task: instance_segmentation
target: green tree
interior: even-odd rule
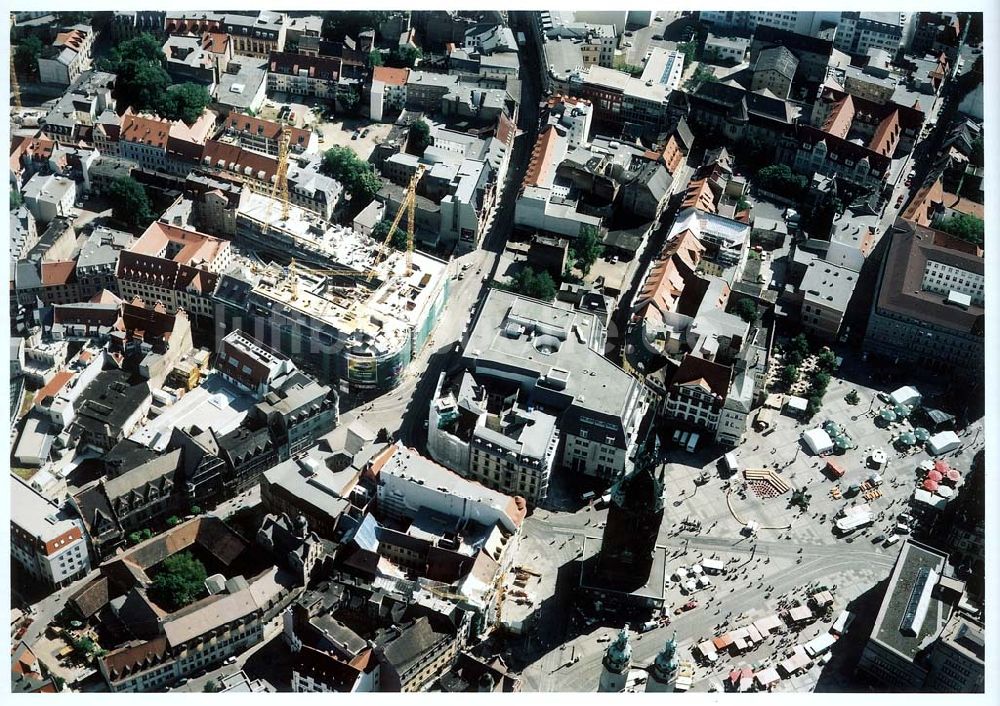
[[[203,86],[192,83],[185,83],[170,86],[158,100],[156,106],[156,112],[163,118],[167,120],[181,120],[188,124],[194,123],[202,114],[211,101],[211,96]]]
[[[430,127],[426,121],[421,119],[414,122],[409,126],[408,141],[409,150],[412,154],[421,155],[430,144]]]
[[[600,240],[599,230],[595,226],[587,224],[581,227],[579,234],[573,243],[573,250],[582,272],[586,276],[595,262],[603,255],[603,245]]]
[[[390,56],[390,65],[402,68],[413,68],[422,57],[422,51],[418,48],[411,45],[404,45],[393,50]]]
[[[11,188],[9,193],[10,195],[10,210],[13,211],[18,209],[23,203],[23,198],[20,193],[20,192],[15,189]]]
[[[697,47],[696,41],[692,40],[693,41],[684,42],[677,44],[677,50],[681,52],[684,56],[684,68],[686,69],[689,64],[695,59]]]
[[[790,350],[799,354],[803,359],[809,356],[810,352],[810,345],[808,339],[804,334],[800,333],[791,340],[790,345]]]
[[[812,381],[812,388],[817,394],[822,395],[828,387],[831,380],[830,374],[826,372],[821,371],[816,373]]]
[[[381,51],[377,50],[372,50],[368,55],[368,65],[371,67],[378,67],[384,65],[384,60]]]
[[[820,369],[828,372],[833,370],[836,365],[836,354],[831,350],[827,348],[820,353],[817,357],[817,364]]]
[[[806,411],[805,413],[807,418],[811,418],[822,409],[822,397],[817,395],[813,395],[808,398],[807,403]]]
[[[530,267],[524,267],[513,278],[512,283],[506,288],[510,291],[529,297],[549,302],[554,299],[557,291],[556,285],[550,274],[545,271],[537,273]]]
[[[96,68],[117,74],[116,83],[116,90],[119,102],[129,105],[138,110],[154,110],[172,82],[165,69],[165,57],[162,51],[160,42],[152,34],[144,33],[136,37],[123,41],[113,48],[107,58],[98,60]]]
[[[798,506],[803,513],[808,509],[811,499],[811,494],[808,493],[806,487],[802,487],[802,488],[794,490],[789,503],[789,507]]]
[[[352,84],[348,84],[345,88],[338,90],[336,100],[339,104],[343,113],[352,114],[356,112],[360,104],[360,94],[357,88]]]
[[[748,297],[746,297],[739,300],[734,307],[734,313],[746,322],[753,322],[758,316],[758,309],[756,303]]]
[[[971,150],[969,156],[970,163],[975,166],[980,167],[984,166],[984,142],[983,135],[981,134],[971,141]]]
[[[390,220],[386,219],[382,219],[373,227],[372,238],[379,243],[384,242],[388,235],[392,224]],[[397,227],[389,242],[390,246],[399,251],[405,251],[407,246],[407,232],[404,228]]]
[[[858,392],[856,389],[852,389],[845,397],[845,400],[848,404],[853,406],[858,404],[860,401],[860,397]]]
[[[200,506],[196,505],[191,505],[189,514],[194,515],[199,515],[202,513],[202,509]]]
[[[219,686],[214,679],[209,679],[205,684],[203,688],[203,693],[214,693],[219,690]]]
[[[780,194],[787,197],[795,199],[799,197],[808,185],[808,181],[805,176],[794,174],[788,166],[783,164],[765,166],[757,172],[757,182],[763,189]]]
[[[391,440],[391,436],[387,428],[383,427],[378,430],[376,435],[375,442],[378,443],[387,443]]]
[[[955,215],[943,219],[937,223],[936,228],[968,242],[978,245],[982,245],[984,241],[984,220],[967,214],[956,213]]]
[[[786,365],[782,370],[781,379],[784,384],[789,387],[797,381],[799,376],[799,369],[794,365]]]
[[[39,37],[32,35],[28,35],[21,40],[17,45],[15,51],[14,59],[16,71],[20,74],[25,75],[32,76],[36,74],[38,69],[38,60],[42,53],[43,49],[43,44]]]
[[[189,552],[185,551],[167,557],[161,564],[149,590],[150,597],[159,605],[171,611],[181,608],[199,598],[206,592],[204,584],[207,574],[204,565]]]
[[[620,71],[630,74],[634,77],[638,77],[643,73],[644,67],[640,65],[625,64],[620,67]]]
[[[390,18],[393,13],[388,11],[346,11],[338,10],[320,13],[323,17],[322,36],[327,39],[334,40],[340,40],[347,36],[356,37],[359,32],[369,29],[376,29]]]
[[[181,523],[181,519],[174,514],[166,519],[166,523],[169,527],[173,527]]]
[[[112,215],[118,220],[133,228],[143,228],[156,218],[144,187],[130,177],[122,176],[114,179],[109,189],[109,196],[112,203]]]
[[[382,181],[371,165],[361,160],[351,148],[347,147],[334,146],[324,153],[322,169],[327,174],[338,180],[351,195],[352,199],[356,199],[365,203],[370,202],[378,192],[382,185]]]

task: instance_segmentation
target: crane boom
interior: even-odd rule
[[[374,275],[374,269],[387,255],[391,248],[390,243],[404,214],[408,217],[406,258],[406,272],[408,276],[412,271],[412,261],[415,221],[416,187],[425,170],[424,165],[419,165],[411,178],[401,204],[391,224],[386,237],[380,247],[367,280],[370,281]]]

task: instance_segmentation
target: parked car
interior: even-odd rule
[[[880,533],[872,538],[871,542],[873,543],[871,544],[877,544],[881,542],[885,539],[885,535]]]
[[[235,664],[238,660],[238,659],[235,655],[229,657],[224,661],[224,665],[231,665]]]

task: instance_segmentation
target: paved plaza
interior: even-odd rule
[[[808,424],[781,413],[775,430],[766,436],[751,430],[736,451],[740,471],[727,478],[722,470],[721,448],[712,444],[692,454],[674,446],[664,449],[666,508],[657,546],[667,551],[666,590],[669,625],[633,635],[633,665],[648,665],[676,629],[681,659],[695,660],[691,651],[699,642],[779,611],[783,601],[806,600],[808,587],[828,586],[833,592],[835,614],[849,607],[853,612],[871,596],[862,595],[888,576],[901,545],[886,547],[869,540],[878,534],[891,532],[898,514],[905,511],[918,479],[916,467],[929,456],[923,449],[901,455],[890,442],[901,428],[883,428],[874,420],[885,405],[877,394],[891,391],[833,377],[821,410]],[[620,627],[610,615],[573,623],[573,596],[561,594],[575,587],[565,575],[584,548],[596,552],[608,510],[585,505],[576,511],[537,510],[525,521],[525,536],[515,563],[554,577],[535,584],[534,604],[542,606],[525,639],[509,641],[508,657],[524,659],[525,690],[547,691],[594,691],[608,635]],[[883,448],[888,460],[882,474],[881,497],[870,502],[877,522],[849,536],[840,538],[832,532],[834,514],[848,505],[865,502],[864,498],[834,499],[829,492],[837,484],[843,489],[868,477],[865,450]],[[787,628],[736,659],[721,654],[716,666],[697,666],[693,691],[706,691],[735,667],[778,664],[793,644],[801,644],[830,628],[821,618],[797,632]],[[802,432],[822,425],[828,418],[840,424],[855,447],[834,457],[847,473],[835,481],[822,472],[826,463],[800,442]],[[791,492],[763,500],[745,486],[743,469],[772,469],[793,488],[805,488],[811,499],[806,512],[790,505]],[[845,658],[834,650],[831,662],[780,682],[779,691],[827,690],[844,681]],[[712,577],[712,586],[687,594],[672,577],[677,569],[711,557],[727,562],[728,575]],[[965,475],[981,439],[981,419],[964,432],[962,454],[949,454],[947,461]],[[742,535],[743,523],[752,520],[761,526],[755,538]],[[675,616],[674,609],[694,598],[699,607]],[[844,398],[850,390],[858,391],[859,404],[849,405]],[[685,521],[700,522],[700,530],[686,529]],[[705,484],[695,483],[700,476],[709,478]]]

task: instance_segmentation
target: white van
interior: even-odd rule
[[[900,541],[901,535],[897,534],[893,534],[883,543],[883,547],[889,547]]]
[[[700,437],[698,433],[694,431],[691,435],[686,447],[686,451],[689,453],[693,453],[695,450]]]
[[[727,471],[729,474],[733,474],[737,473],[739,469],[738,464],[736,457],[735,452],[729,452],[724,455],[724,460]]]

